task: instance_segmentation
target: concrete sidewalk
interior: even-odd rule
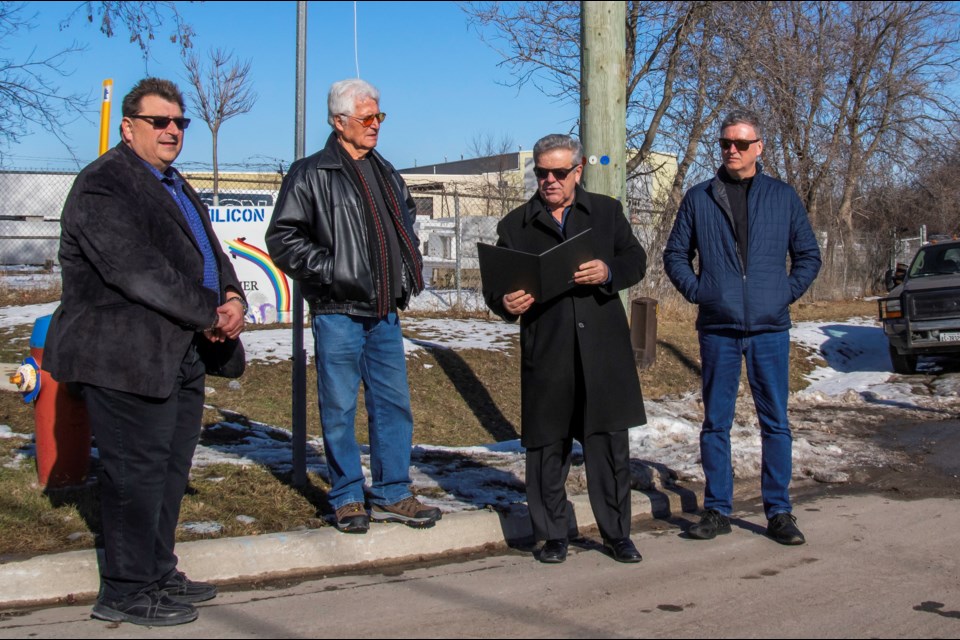
[[[418,531],[400,524],[375,525],[364,535],[343,534],[331,527],[313,530],[179,543],[176,549],[180,561],[179,568],[195,580],[218,582],[241,582],[247,580],[313,574],[395,562],[423,560],[472,551],[516,541],[530,541],[532,533],[525,505],[519,505],[512,512],[504,514],[489,510],[449,513],[433,528]],[[99,585],[96,555],[94,549],[33,557],[27,560],[0,565],[0,607],[31,606],[95,598]],[[689,509],[696,505],[683,504],[681,495],[671,492],[637,493],[633,493],[633,518],[681,512],[683,505]],[[583,530],[596,525],[587,495],[571,496],[579,528]]]

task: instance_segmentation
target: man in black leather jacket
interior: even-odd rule
[[[398,309],[404,309],[412,296],[423,290],[422,261],[413,227],[415,207],[406,185],[395,169],[374,150],[385,114],[379,110],[379,92],[365,81],[354,79],[334,83],[328,97],[328,120],[333,130],[323,150],[295,163],[284,178],[265,241],[274,264],[299,283],[311,310],[318,378],[318,399],[330,485],[329,499],[334,509],[337,528],[345,532],[366,533],[370,520],[403,523],[413,527],[430,527],[441,517],[440,509],[423,506],[410,492],[409,466],[413,424]],[[362,379],[369,421],[371,485],[369,489],[370,514],[365,507],[364,476],[354,430],[357,396]]]

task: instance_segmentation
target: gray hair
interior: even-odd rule
[[[335,82],[331,87],[328,96],[328,121],[331,127],[334,127],[335,117],[345,114],[352,115],[356,107],[356,102],[368,98],[372,99],[379,104],[380,98],[379,92],[372,84],[357,78]]]
[[[745,109],[734,109],[725,116],[720,125],[721,132],[726,128],[738,124],[744,124],[750,126],[754,129],[756,137],[763,140],[763,134],[759,116],[755,112]]]
[[[572,159],[575,164],[581,164],[583,157],[583,148],[581,142],[577,139],[571,136],[563,134],[549,134],[536,142],[533,149],[533,158],[535,163],[544,154],[557,149],[562,149],[571,151],[572,155]]]

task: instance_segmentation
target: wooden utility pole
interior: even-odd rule
[[[626,3],[622,1],[581,1],[581,49],[580,136],[587,162],[584,170],[583,183],[586,189],[618,199],[624,206],[624,213],[629,216],[626,200]],[[627,293],[623,291],[620,298],[628,310]]]
[[[588,190],[616,198],[626,205],[626,61],[625,51],[626,35],[626,3],[622,1],[581,1],[581,52],[580,135],[587,161],[583,181]]]

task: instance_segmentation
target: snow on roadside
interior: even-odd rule
[[[960,375],[940,375],[918,393],[916,382],[891,374],[884,335],[874,319],[857,318],[842,322],[796,324],[790,339],[815,351],[825,362],[809,375],[810,387],[791,397],[791,407],[847,406],[868,403],[907,408],[956,401],[960,387]],[[411,474],[416,488],[425,494],[425,501],[449,511],[507,505],[523,501],[524,456],[518,440],[484,446],[453,448],[423,444],[413,447]],[[699,456],[699,436],[702,408],[698,392],[679,397],[647,402],[648,424],[630,429],[629,436],[635,478],[646,469],[651,477],[666,472],[686,480],[702,480]],[[815,409],[794,420],[794,477],[812,477],[826,481],[843,481],[843,469],[858,461],[883,461],[886,454],[869,441],[834,427],[830,417]],[[194,460],[197,468],[213,464],[263,465],[282,473],[291,469],[291,433],[283,427],[256,424],[245,426],[226,421],[206,430]],[[456,320],[403,317],[405,332],[418,338],[405,340],[405,352],[412,357],[425,348],[506,350],[515,342],[519,326],[496,320]],[[747,395],[738,401],[738,412],[731,436],[736,477],[747,478],[759,476],[761,443],[756,417]],[[292,339],[290,329],[249,330],[242,336],[250,361],[276,362],[290,359]],[[0,328],[32,323],[35,318],[54,311],[56,303],[0,309]],[[322,475],[326,473],[322,441],[312,437],[308,443],[308,469]],[[314,352],[311,331],[303,332],[308,358]],[[364,465],[369,479],[369,449],[363,447]],[[582,474],[582,467],[574,467],[572,475]]]
[[[791,340],[816,351],[826,363],[826,367],[819,367],[809,375],[810,385],[796,395],[802,398],[832,396],[840,396],[851,390],[860,391],[885,385],[891,376],[887,342],[882,329],[876,320],[867,318],[852,318],[846,321],[829,323],[805,322],[796,324],[790,333]],[[909,395],[910,385],[893,385],[887,393]]]
[[[52,314],[58,306],[59,302],[0,308],[0,329],[4,329],[11,328],[23,325],[33,325],[37,318]]]
[[[408,317],[401,320],[405,334],[413,333],[423,338],[404,338],[405,351],[408,356],[425,348],[437,347],[456,350],[471,349],[505,351],[511,346],[511,337],[519,334],[519,326],[501,321],[438,319]],[[248,362],[278,362],[291,359],[292,350],[292,330],[285,329],[250,330],[243,333],[242,338]],[[313,360],[314,346],[312,331],[304,329],[304,347],[309,362]]]

